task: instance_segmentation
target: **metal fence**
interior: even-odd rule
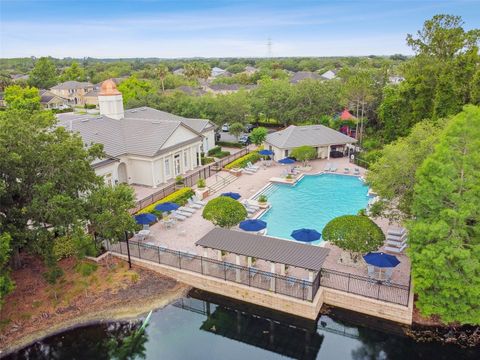
[[[219,171],[228,164],[249,153],[249,149],[245,148],[238,152],[234,153],[208,165],[199,169],[183,178],[183,186],[190,187],[196,184],[199,179],[206,179]],[[175,183],[171,183],[161,188],[154,193],[136,202],[136,206],[129,212],[134,213],[152,204],[153,203],[162,199],[176,191],[177,187]]]
[[[407,286],[389,282],[380,281],[361,276],[328,269],[322,269],[320,273],[320,286],[326,287],[370,298],[401,305],[408,306],[410,291],[410,285]]]
[[[296,278],[263,271],[252,267],[247,267],[179,251],[172,250],[157,246],[142,243],[135,241],[129,241],[130,256],[136,258],[142,259],[169,266],[213,277],[280,294],[311,302],[314,298],[319,287],[319,275],[315,278],[313,282]],[[117,242],[112,244],[106,241],[106,247],[110,251],[126,255],[128,255],[127,242]]]

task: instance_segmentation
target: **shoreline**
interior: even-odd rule
[[[13,342],[0,351],[0,358],[11,354],[46,338],[73,329],[95,324],[112,322],[117,321],[127,321],[135,319],[151,310],[155,311],[164,308],[176,300],[186,295],[191,288],[183,283],[177,283],[174,289],[170,290],[168,293],[142,299],[141,302],[132,305],[120,304],[113,307],[95,311],[96,312],[83,314],[69,319],[64,320],[59,323],[44,329],[40,329],[31,333],[26,334]]]

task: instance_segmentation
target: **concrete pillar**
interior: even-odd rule
[[[309,271],[308,276],[308,280],[311,282],[313,282],[314,278],[314,273],[311,271]],[[312,298],[312,288],[313,286],[309,287],[308,288],[308,298]]]
[[[276,290],[275,289],[275,278],[272,276],[271,280],[270,289],[272,291]],[[274,274],[276,273],[275,270],[275,263],[273,262],[271,262],[271,270],[270,272]]]
[[[329,160],[330,159],[330,155],[331,147],[332,146],[328,145],[327,152],[327,159]]]
[[[240,271],[242,270],[239,269],[235,269],[236,271],[236,281],[239,282],[241,281],[241,275]],[[236,254],[236,265],[240,265],[240,256]]]
[[[157,185],[155,177],[155,174],[154,163],[155,162],[151,161],[151,169],[152,181],[152,185],[154,189],[155,187],[156,189]]]
[[[247,265],[248,267],[252,267],[252,257],[248,256],[250,257],[247,257]]]
[[[285,264],[281,264],[280,274],[283,276],[287,275],[286,274],[286,268]]]
[[[203,262],[203,274],[207,275],[208,273],[208,267],[210,263],[207,262]],[[207,248],[203,248],[203,256],[204,258],[208,258],[208,250]]]
[[[217,250],[217,260],[221,261],[223,260],[222,258],[222,254],[221,250]]]
[[[198,163],[200,167],[201,165],[201,150],[199,146],[198,148]]]

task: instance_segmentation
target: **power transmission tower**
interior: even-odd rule
[[[268,37],[267,42],[267,57],[270,58],[272,57],[272,41],[270,37]]]

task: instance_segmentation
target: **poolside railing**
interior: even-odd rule
[[[160,246],[152,245],[130,240],[129,243],[129,249],[127,249],[127,243],[122,241],[113,243],[105,240],[105,245],[108,251],[126,255],[130,252],[131,257],[149,261],[168,266],[245,285],[251,287],[296,298],[302,300],[312,302],[319,288],[319,276],[316,277],[313,282],[292,277],[277,274],[265,271],[252,267],[247,267],[213,259],[185,252],[168,249]]]
[[[168,249],[163,247],[129,240],[130,257],[146,260],[173,267],[205,275],[288,296],[303,300],[312,302],[321,286],[390,303],[409,306],[410,286],[389,282],[375,280],[367,277],[323,268],[312,281],[277,274],[265,271],[252,267],[247,267],[213,259],[185,252]],[[113,243],[105,241],[107,250],[125,255],[128,255],[127,243],[122,241]]]

